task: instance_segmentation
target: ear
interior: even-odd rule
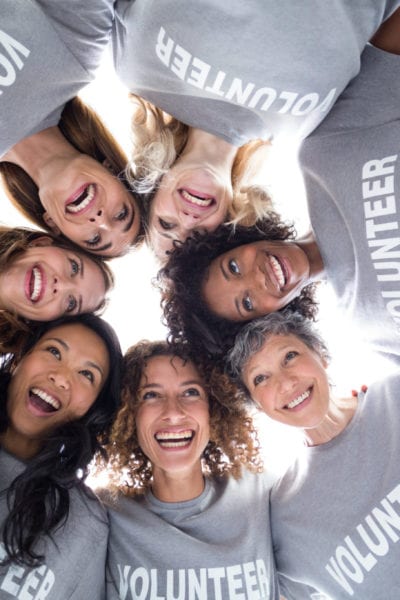
[[[43,235],[31,241],[29,244],[30,247],[37,247],[48,246],[53,245],[54,241],[50,236]]]
[[[51,231],[56,235],[60,235],[61,231],[47,212],[44,212],[42,215],[44,221]]]

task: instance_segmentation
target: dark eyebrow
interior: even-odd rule
[[[43,341],[49,341],[51,340],[56,341],[67,350],[69,350],[69,347],[67,343],[63,340],[59,338],[55,337],[50,337]]]
[[[80,295],[78,299],[78,309],[77,313],[80,314],[82,310],[82,295]]]
[[[77,260],[78,259],[80,266],[80,277],[83,278],[84,272],[84,264],[81,256],[77,255],[76,256]]]
[[[135,218],[135,211],[133,205],[131,205],[132,210],[131,217],[122,230],[122,232],[126,232],[129,230],[133,223]]]
[[[97,370],[100,374],[102,378],[103,376],[103,371],[100,366],[99,366],[91,361],[87,361],[87,363],[86,364]]]
[[[102,245],[104,246],[94,247],[89,245],[88,248],[91,252],[102,252],[102,251],[110,249],[112,246],[112,242],[109,242],[109,243]]]
[[[227,273],[224,268],[222,261],[222,259],[221,257],[220,264],[220,269],[222,273],[222,274],[226,281],[229,281],[229,277]]]

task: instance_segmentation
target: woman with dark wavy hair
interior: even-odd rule
[[[129,187],[124,176],[127,160],[121,148],[93,110],[75,97],[81,88],[91,81],[99,64],[113,24],[114,8],[112,0],[90,0],[84,3],[73,0],[62,5],[46,0],[27,2],[23,0],[3,0],[0,10],[2,32],[0,36],[2,75],[0,83],[0,168],[10,196],[27,217],[40,226],[67,237],[91,252],[110,257],[122,254],[143,238],[142,217],[138,200]]]
[[[282,309],[285,305],[307,317],[315,317],[317,310],[314,281],[320,271],[320,258],[316,250],[316,245],[311,236],[296,238],[294,227],[283,222],[277,213],[270,212],[269,217],[262,220],[252,227],[224,225],[211,234],[194,235],[181,246],[177,245],[167,264],[158,274],[158,281],[163,294],[162,303],[166,322],[170,330],[170,339],[179,341],[188,340],[197,352],[221,355],[232,346],[234,337],[245,321],[252,320],[253,314],[244,307],[250,300],[249,293],[253,286],[265,305],[265,312]],[[280,263],[277,255],[284,256],[289,251],[304,269],[304,273],[293,273],[285,286],[287,290],[279,290],[277,273]],[[251,252],[260,259],[246,260],[248,271],[241,276],[242,263],[238,261],[239,253]],[[241,299],[231,291],[230,286],[240,286],[243,281],[245,295]]]
[[[258,443],[253,424],[234,386],[225,375],[209,363],[200,363],[186,347],[170,346],[165,342],[142,341],[128,350],[124,360],[122,404],[113,426],[107,450],[109,459],[107,466],[111,477],[110,488],[102,497],[107,500],[110,522],[110,538],[108,554],[107,597],[133,599],[158,594],[163,597],[176,597],[229,598],[234,571],[237,587],[247,586],[262,598],[279,599],[269,534],[268,493],[270,486],[269,477],[261,473],[262,465],[258,452]],[[216,569],[219,573],[217,584],[214,579]]]
[[[32,335],[26,336],[18,351],[6,357],[0,369],[0,387],[2,398],[0,415],[0,470],[1,474],[0,507],[1,530],[0,557],[0,585],[2,599],[21,597],[24,592],[50,600],[92,598],[104,598],[104,565],[108,531],[107,520],[99,504],[84,484],[91,458],[107,442],[109,427],[119,402],[121,354],[116,334],[109,325],[94,315],[82,315],[45,324]]]
[[[102,259],[79,248],[65,239],[61,239],[51,234],[45,234],[41,231],[0,226],[0,351],[12,350],[19,335],[24,335],[32,321],[50,321],[55,318],[87,312],[100,311],[105,306],[105,296],[113,284],[113,276],[108,266]]]

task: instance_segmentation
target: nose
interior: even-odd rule
[[[201,217],[184,210],[183,209],[180,213],[180,219],[182,226],[190,229],[196,226],[198,222]]]
[[[101,208],[97,210],[95,214],[91,217],[89,219],[90,222],[97,222],[102,219],[103,213],[103,208],[102,210]]]
[[[277,384],[278,388],[281,393],[290,393],[294,389],[297,384],[297,378],[294,374],[289,371],[284,370],[280,372],[276,377]]]
[[[103,208],[98,208],[100,209],[97,209],[94,215],[93,215],[89,218],[89,222],[94,223],[101,229],[105,230],[110,229],[112,224],[112,220],[108,215],[107,211]]]
[[[70,382],[69,377],[66,371],[60,368],[61,369],[54,370],[48,374],[49,379],[56,387],[61,389],[68,390],[70,386]]]
[[[164,404],[164,408],[162,417],[163,419],[172,423],[177,423],[185,417],[185,412],[178,398],[174,397],[169,397]]]

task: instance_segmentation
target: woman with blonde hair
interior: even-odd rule
[[[143,237],[140,205],[123,177],[127,160],[122,150],[94,112],[74,97],[84,85],[93,79],[95,70],[99,64],[113,24],[113,2],[109,0],[91,0],[82,4],[73,0],[62,8],[56,3],[43,0],[27,3],[22,0],[5,0],[0,9],[2,31],[0,37],[5,50],[0,56],[7,73],[0,83],[0,166],[10,197],[26,216],[40,226],[67,237],[85,249],[103,256],[118,256]],[[65,104],[73,98],[62,114]]]
[[[187,347],[168,346],[165,342],[142,341],[128,350],[124,360],[122,404],[113,426],[107,450],[111,481],[107,492],[103,491],[102,496],[108,505],[110,524],[107,582],[107,598],[147,598],[157,593],[170,598],[173,589],[181,597],[232,597],[233,589],[246,588],[261,597],[279,599],[269,534],[268,491],[270,484],[266,476],[260,473],[261,466],[256,435],[251,420],[236,393],[236,389],[223,374],[208,364],[201,364],[190,356]]]
[[[106,292],[113,286],[113,276],[106,263],[94,255],[86,253],[68,241],[60,239],[53,235],[22,228],[10,228],[2,226],[0,230],[0,350],[5,351],[13,348],[20,336],[24,336],[30,322],[37,321],[48,321],[66,315],[75,315],[79,313],[98,311],[104,307]]]

